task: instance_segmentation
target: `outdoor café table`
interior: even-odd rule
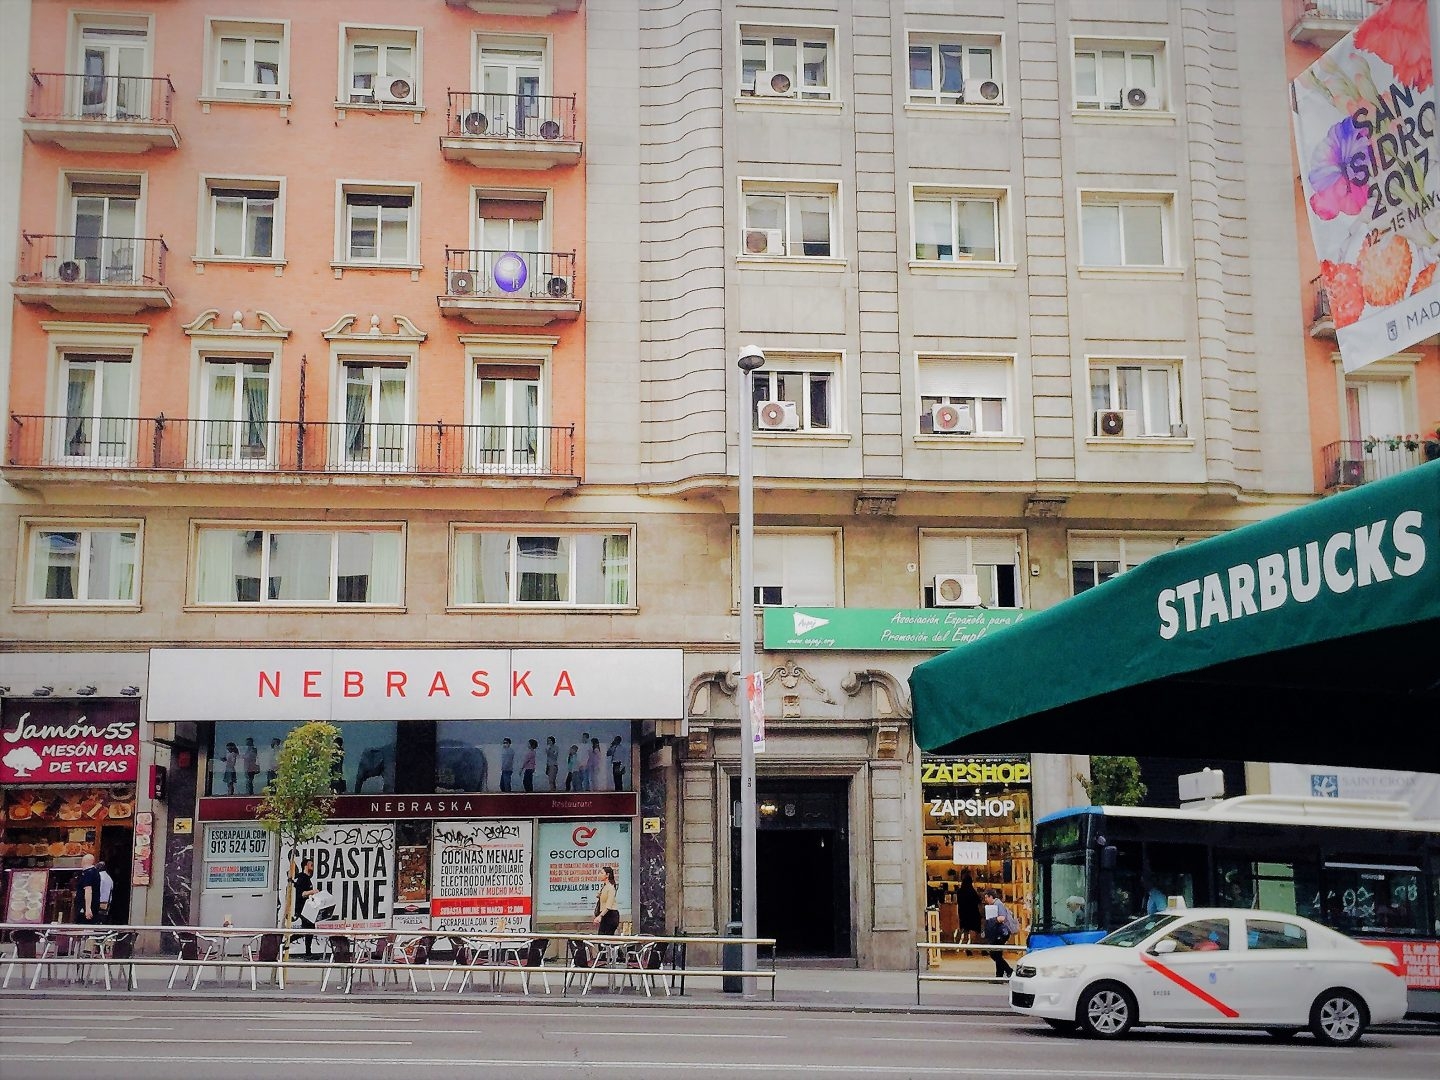
[[[99,942],[109,932],[101,928],[51,926],[42,931],[40,946],[37,951],[36,966],[30,989],[36,989],[43,968],[47,963],[52,967],[64,957],[75,964],[77,976],[83,981],[85,976],[85,958],[99,955]],[[109,989],[109,973],[106,967],[104,978]]]

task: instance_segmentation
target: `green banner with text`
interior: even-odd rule
[[[996,610],[971,608],[893,609],[799,608],[764,608],[763,613],[763,647],[769,649],[849,650],[854,651],[909,650],[941,651],[977,640],[992,632],[1020,621],[1032,612],[1016,609]]]

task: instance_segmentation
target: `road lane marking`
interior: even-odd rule
[[[770,1039],[785,1040],[792,1037],[788,1034],[719,1033],[715,1032],[644,1032],[631,1029],[617,1030],[607,1028],[595,1030],[547,1030],[547,1034],[562,1036],[578,1036],[587,1037],[605,1036],[620,1037],[632,1039],[649,1037],[670,1039],[687,1038],[731,1039]]]
[[[89,1043],[150,1043],[206,1045],[251,1045],[254,1039],[242,1038],[137,1038],[113,1037],[91,1038],[80,1035],[79,1039]],[[303,1038],[294,1041],[274,1040],[273,1046],[411,1046],[415,1044],[410,1040],[369,1040],[347,1039],[324,1040],[309,1038]]]
[[[84,1035],[69,1036],[21,1035],[0,1035],[0,1044],[70,1044],[84,1040]]]

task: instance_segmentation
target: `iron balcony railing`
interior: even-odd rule
[[[1333,318],[1329,296],[1321,275],[1311,279],[1310,286],[1312,305],[1312,325],[1327,322],[1333,322]]]
[[[20,254],[19,281],[54,283],[58,286],[131,285],[157,288],[165,286],[166,243],[162,238],[150,238],[22,233],[24,244]]]
[[[347,474],[551,476],[575,476],[574,426],[411,423],[213,420],[154,417],[89,417],[11,414],[8,464],[13,467],[142,469],[287,474]]]
[[[31,71],[27,108],[27,117],[40,120],[101,121],[171,125],[174,88],[168,77],[152,77],[41,72]]]
[[[1372,0],[1298,0],[1300,17],[1359,22],[1375,10]]]
[[[448,91],[446,135],[457,138],[496,139],[531,139],[543,141],[574,141],[576,128],[576,96]]]
[[[495,299],[542,299],[562,300],[574,298],[576,253],[518,251],[498,249],[460,249],[446,248],[445,296],[454,297],[474,296]]]
[[[1395,475],[1422,463],[1425,459],[1423,452],[1424,438],[1419,435],[1368,436],[1357,440],[1343,440],[1327,444],[1322,449],[1322,465],[1326,489],[1356,486]]]

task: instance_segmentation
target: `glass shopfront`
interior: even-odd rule
[[[927,903],[927,921],[933,940],[949,943],[980,939],[964,935],[967,930],[978,930],[978,917],[967,883],[978,893],[992,887],[1021,923],[1021,932],[1014,941],[1022,945],[1030,922],[1029,909],[1033,884],[1033,822],[1031,804],[1031,763],[1028,756],[943,757],[924,756],[921,764],[922,806],[921,839]],[[946,960],[956,959],[960,953],[948,951],[935,955]]]

